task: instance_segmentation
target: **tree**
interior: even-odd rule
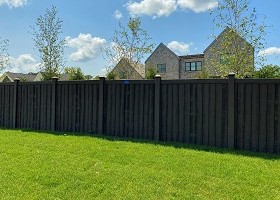
[[[62,21],[57,16],[58,12],[56,7],[52,6],[52,8],[46,10],[45,14],[38,17],[36,21],[35,26],[31,26],[32,31],[33,39],[35,43],[35,46],[39,53],[39,56],[41,60],[41,67],[43,72],[43,80],[50,80],[54,76],[59,76],[61,70],[64,66],[64,59],[63,57],[64,53],[64,49],[66,42],[64,38],[61,40],[60,35],[62,32]]]
[[[89,75],[84,75],[85,80],[92,80],[93,78],[93,76]]]
[[[211,65],[216,71],[216,75],[223,77],[228,75],[229,72],[234,72],[239,79],[247,76],[251,76],[254,70],[254,63],[262,65],[264,57],[258,54],[264,47],[265,43],[264,39],[266,26],[264,22],[266,18],[259,19],[255,8],[250,9],[248,0],[221,0],[217,8],[210,13],[214,15],[214,29],[217,28],[227,29],[228,31],[218,47],[214,51],[213,61]],[[218,40],[220,38],[214,37]],[[246,43],[243,39],[244,39],[248,42]]]
[[[92,78],[94,80],[99,80],[100,78],[100,76],[98,75]]]
[[[64,70],[65,73],[69,75],[69,80],[86,80],[85,76],[80,67],[65,67]]]
[[[209,69],[204,67],[203,69],[202,67],[202,70],[198,72],[196,76],[195,77],[195,78],[202,79],[207,79],[214,78],[212,74],[211,76],[211,73]]]
[[[0,39],[0,73],[3,70],[8,63],[9,61],[8,46],[8,40],[1,40],[1,36]]]
[[[128,21],[127,27],[122,26],[119,22],[119,28],[114,31],[114,35],[111,39],[111,45],[105,48],[105,53],[107,58],[112,65],[111,67],[117,65],[120,60],[124,57],[130,64],[130,65],[139,71],[144,71],[144,66],[140,65],[141,59],[143,59],[145,55],[151,53],[154,45],[150,43],[151,38],[149,36],[146,31],[141,28],[141,22],[140,18],[130,18],[129,23]],[[126,71],[126,76],[129,80],[132,72],[132,71]],[[107,71],[111,71],[109,68]]]
[[[106,75],[106,78],[109,80],[116,80],[117,78],[117,74],[112,71],[110,73],[109,71]]]
[[[146,64],[145,77],[147,79],[154,79],[157,74],[158,71],[156,66],[152,64]]]
[[[254,73],[254,76],[252,77],[257,78],[280,78],[280,66],[274,65],[267,65],[263,67],[258,70],[257,69]]]

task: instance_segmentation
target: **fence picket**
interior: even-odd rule
[[[51,81],[23,83],[17,81],[13,83],[0,83],[0,127],[29,128],[44,130],[51,130],[81,132],[105,134],[113,136],[158,140],[166,142],[178,142],[234,148],[280,154],[280,138],[280,80],[234,79],[234,75],[230,75],[228,80],[162,80],[157,76],[157,80],[121,81],[106,81],[103,77],[98,81]]]

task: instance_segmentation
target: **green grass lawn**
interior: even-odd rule
[[[280,157],[277,156],[236,151],[232,151],[191,146],[174,146],[162,144],[155,144],[142,141],[125,141],[86,136],[63,135],[48,134],[15,130],[0,130],[0,199],[114,199],[280,199]]]

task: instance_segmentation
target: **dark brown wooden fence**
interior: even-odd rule
[[[162,80],[158,77],[154,80],[143,80],[105,81],[104,77],[97,81],[57,81],[57,80],[42,82],[28,82],[0,83],[0,127],[78,132],[95,133],[113,136],[186,143],[220,147],[242,149],[259,152],[280,153],[280,80],[276,79],[234,79],[234,75],[230,75],[228,79],[192,80]]]

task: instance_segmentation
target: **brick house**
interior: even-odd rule
[[[0,81],[1,82],[14,82],[14,79],[17,78],[18,78],[23,81],[27,81],[29,82],[34,81],[38,81],[40,80],[39,73],[26,73],[28,74],[20,73],[6,72],[1,76]]]
[[[14,82],[15,78],[19,78],[22,82],[26,82],[41,81],[43,78],[42,72],[35,73],[29,72],[31,73],[21,73],[5,72],[0,78],[0,82]],[[59,78],[60,81],[64,81],[69,80],[69,75],[67,74],[61,74]]]
[[[157,68],[158,72],[162,77],[164,79],[182,79],[195,78],[198,74],[203,68],[208,68],[212,75],[215,76],[215,67],[213,63],[219,64],[221,62],[225,62],[223,59],[224,55],[233,54],[233,52],[229,52],[232,50],[227,50],[227,52],[223,52],[221,45],[224,40],[228,35],[233,33],[234,37],[235,37],[238,48],[240,48],[240,51],[245,51],[246,53],[247,64],[253,66],[254,66],[254,50],[253,46],[229,28],[225,28],[222,32],[204,51],[203,54],[187,55],[183,56],[179,56],[162,43],[155,49],[145,62],[146,67],[152,66]],[[236,45],[235,43],[231,45]]]
[[[133,64],[127,61],[127,59],[123,58],[122,58],[114,68],[113,68],[111,72],[115,74],[117,79],[144,79],[145,75],[145,67],[140,64]]]

